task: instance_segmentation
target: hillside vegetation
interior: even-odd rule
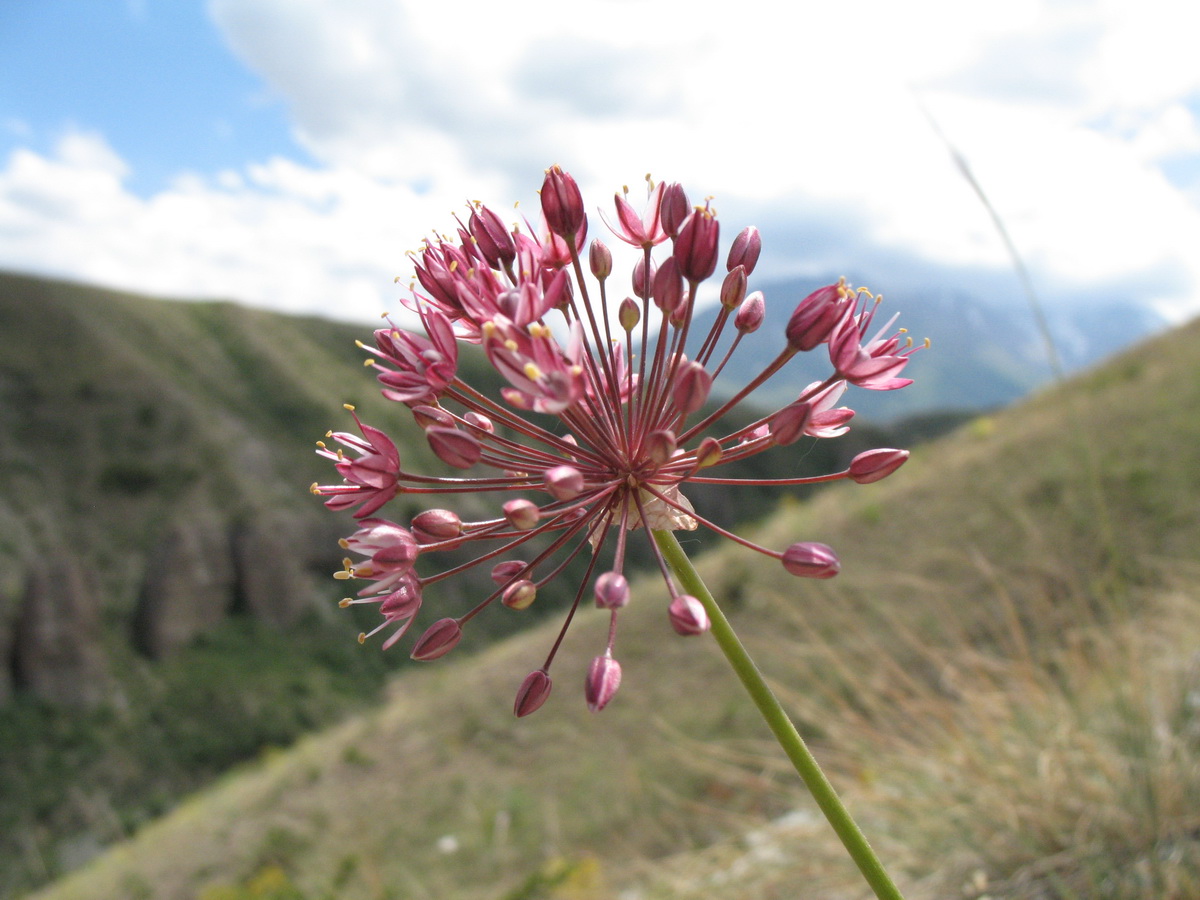
[[[329,429],[353,427],[340,403],[354,403],[366,421],[386,426],[398,439],[407,466],[429,473],[436,463],[422,435],[397,406],[381,399],[354,339],[370,339],[370,327],[277,315],[224,302],[171,302],[48,279],[0,273],[0,633],[0,898],[44,884],[133,832],[236,763],[270,752],[377,700],[388,672],[409,663],[404,652],[357,647],[353,635],[373,621],[372,610],[336,611],[341,588],[328,576],[341,566],[336,538],[353,529],[348,516],[330,514],[306,487],[334,479],[330,465],[313,454],[313,442]],[[567,578],[524,615],[486,615],[469,633],[460,655],[556,610],[571,593]],[[691,497],[701,508],[720,505],[724,521],[745,523],[764,516],[779,498],[765,488],[722,497],[711,491]],[[904,442],[860,425],[845,439],[805,450],[814,469],[837,468],[863,447]],[[173,598],[159,597],[160,619],[185,633],[176,645],[156,647],[139,629],[156,583],[171,586]],[[242,583],[251,569],[265,598],[284,599],[291,611],[285,624],[257,613]],[[18,629],[30,620],[30,583],[39,582],[42,659],[33,659]],[[449,603],[465,603],[488,577],[486,569],[455,580],[439,593]],[[496,376],[468,352],[461,365],[471,383],[488,387]],[[181,544],[209,547],[205,555],[182,562],[171,552]],[[399,499],[387,511],[400,522],[423,507]],[[233,564],[240,575],[214,588],[208,575]],[[51,697],[40,692],[30,665],[58,687]],[[256,527],[262,552],[236,557]],[[930,418],[913,429],[926,433],[943,425]],[[754,463],[789,462],[766,454]]]
[[[799,538],[829,541],[842,555],[843,575],[814,588],[729,547],[703,556],[701,568],[889,866],[912,898],[1188,898],[1200,895],[1200,569],[1200,466],[1200,323],[1193,323],[1008,411],[979,419],[920,451],[895,477],[877,485],[839,487],[782,510],[755,537],[777,547]],[[552,630],[532,629],[468,659],[447,658],[396,677],[387,704],[241,769],[84,868],[36,895],[38,900],[316,898],[504,899],[861,897],[863,891],[707,638],[677,639],[666,624],[664,590],[651,579],[639,585],[622,621],[623,687],[601,715],[588,715],[581,697],[582,673],[608,622],[602,613],[581,614],[556,662],[556,693],[531,719],[512,720],[512,693],[552,640]]]

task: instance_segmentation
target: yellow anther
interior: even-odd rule
[[[319,487],[317,482],[314,482],[310,487],[310,492],[315,495],[319,495]]]
[[[328,430],[325,435],[325,437],[330,437],[330,439],[333,435],[333,434],[332,430]]]
[[[492,338],[497,330],[494,322],[489,320],[483,324],[481,330],[485,338]]]
[[[365,644],[366,637],[366,633],[360,633],[357,639],[360,644]]]
[[[356,347],[361,348],[359,349],[364,349],[365,347],[364,343],[360,340],[356,339],[355,342]]]
[[[343,570],[343,571],[334,572],[333,576],[335,580],[348,580],[354,576],[351,573]]]
[[[322,449],[327,449],[326,444],[322,441],[316,441],[316,446]]]
[[[549,338],[552,334],[551,329],[547,326],[537,323],[532,323],[528,330],[531,337],[536,338]]]
[[[349,550],[349,545],[348,541],[344,538],[339,538],[338,543],[341,548],[345,550]]]
[[[526,377],[535,381],[540,379],[543,377],[543,373],[537,365],[532,362],[529,362],[524,366],[523,371]]]
[[[344,408],[345,409],[349,411],[355,411],[355,406],[347,403],[348,404],[343,404]]]
[[[515,340],[511,339],[505,340],[505,347],[509,350],[514,352],[518,349],[518,345]]]
[[[338,602],[338,606],[341,608],[346,608],[353,603],[352,598],[344,598]]]
[[[908,330],[907,328],[899,328],[898,331],[899,334],[907,334]]]
[[[925,349],[929,349],[931,346],[931,339],[927,337],[924,340],[923,345]]]
[[[364,367],[370,367],[375,365],[376,361],[371,358],[367,358],[369,359],[365,359],[363,363]]]
[[[458,266],[458,260],[453,260],[450,265],[449,270],[451,273],[455,272]]]

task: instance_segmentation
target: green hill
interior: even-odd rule
[[[842,555],[843,575],[819,586],[803,584],[731,547],[705,555],[700,567],[910,897],[1194,897],[1200,893],[1200,713],[1198,693],[1200,493],[1200,322],[1135,349],[1083,377],[923,448],[897,476],[875,486],[842,485],[780,512],[757,532],[762,542],[779,547],[799,538],[829,541]],[[535,628],[465,660],[447,659],[396,677],[386,704],[232,774],[79,871],[36,895],[40,900],[316,898],[747,898],[863,895],[708,639],[677,639],[665,622],[663,589],[647,579],[622,617],[622,693],[600,716],[582,707],[582,672],[608,620],[594,611],[582,612],[559,657],[556,693],[536,716],[513,721],[512,693],[553,637]]]
[[[334,609],[340,588],[328,575],[341,566],[336,540],[350,529],[348,517],[329,514],[306,486],[332,477],[328,464],[312,453],[315,438],[350,424],[339,404],[346,400],[399,438],[406,463],[425,472],[435,463],[422,434],[379,395],[354,339],[369,337],[369,328],[313,318],[285,317],[224,302],[168,302],[65,282],[0,273],[0,665],[0,897],[34,888],[132,833],[234,764],[254,758],[376,701],[390,672],[409,663],[404,652],[359,647],[352,638],[372,617]],[[526,615],[486,616],[468,637],[469,651],[559,608],[565,597],[550,589]],[[762,488],[728,497],[709,492],[691,498],[700,506],[720,504],[726,521],[748,522],[767,513],[778,498]],[[864,447],[895,442],[864,426],[844,438],[805,450],[814,468],[833,468]],[[441,598],[462,604],[489,579],[482,571],[447,585]],[[462,362],[473,383],[486,385],[493,376],[468,353]],[[421,507],[394,503],[388,513],[401,521]]]

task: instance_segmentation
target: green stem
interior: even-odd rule
[[[731,626],[672,532],[655,529],[653,536],[664,557],[686,591],[700,600],[709,615],[714,638],[813,797],[879,900],[903,900],[902,896],[886,872],[862,832],[852,818]]]

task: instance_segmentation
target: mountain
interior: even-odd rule
[[[896,312],[900,315],[890,333],[902,326],[918,345],[928,337],[933,349],[916,354],[911,371],[920,373],[912,386],[892,394],[852,389],[844,399],[863,419],[880,423],[931,412],[987,410],[1004,406],[1049,383],[1054,375],[1045,342],[1026,303],[1013,307],[962,290],[928,289],[907,286],[900,301],[886,296],[875,320],[881,328]],[[1063,371],[1069,373],[1095,363],[1163,327],[1163,320],[1143,306],[1111,298],[1084,303],[1046,309],[1046,319]],[[818,286],[838,282],[837,274],[821,279],[787,280],[758,285],[751,282],[751,289],[763,290],[767,315],[761,328],[743,340],[744,350],[733,356],[717,387],[730,395],[761,371],[762,360],[773,358],[783,345],[780,337],[796,304]],[[805,384],[826,377],[828,361],[823,353],[802,354],[785,372],[774,377],[753,398],[762,406],[779,406],[791,400]],[[718,312],[711,307],[698,314],[693,324],[693,334],[706,334]]]
[[[842,554],[843,573],[829,582],[801,583],[741,547],[726,545],[699,561],[704,576],[909,898],[1190,898],[1199,884],[1196,670],[1200,472],[1189,449],[1200,443],[1200,322],[1193,322],[1010,409],[980,417],[915,453],[909,465],[880,485],[840,485],[784,509],[747,535],[771,547],[806,538],[828,541]],[[616,642],[625,680],[614,702],[599,716],[583,709],[581,674],[607,635],[608,615],[583,609],[555,664],[557,685],[547,705],[529,719],[512,720],[512,694],[526,673],[541,662],[558,626],[549,622],[465,659],[452,657],[397,676],[386,703],[231,775],[73,875],[36,895],[39,900],[242,898],[646,898],[860,896],[863,891],[708,638],[677,638],[666,624],[661,580],[638,581]]]

